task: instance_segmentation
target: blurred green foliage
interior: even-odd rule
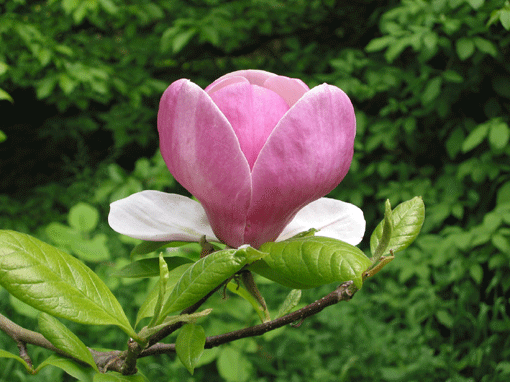
[[[140,366],[151,380],[284,381],[507,381],[510,376],[510,147],[510,2],[501,0],[363,0],[355,2],[336,0],[190,0],[186,1],[142,0],[53,0],[33,2],[0,0],[0,142],[0,173],[0,227],[34,233],[51,242],[55,227],[88,242],[98,237],[112,259],[98,262],[95,269],[105,279],[133,318],[152,282],[130,282],[109,277],[112,271],[127,263],[134,240],[120,238],[108,228],[106,220],[109,202],[146,188],[185,193],[172,179],[158,153],[155,121],[159,96],[172,81],[185,77],[203,86],[233,69],[256,68],[302,79],[311,86],[325,82],[339,86],[350,96],[357,112],[357,134],[354,160],[348,175],[331,196],[357,204],[364,210],[369,234],[382,217],[383,201],[388,197],[393,205],[421,194],[428,209],[425,224],[417,241],[364,287],[351,302],[330,308],[298,327],[206,351],[193,377],[174,358],[143,359]],[[226,302],[216,295],[216,314],[205,328],[208,336],[255,322],[253,311],[234,295]],[[107,347],[123,346],[125,339],[119,332],[69,325],[91,345]],[[4,361],[0,381],[68,380],[58,369],[46,368],[42,376],[30,377],[11,361]],[[0,291],[1,310],[26,327],[35,328],[35,321],[17,305],[10,306],[5,291]],[[263,284],[262,291],[281,303],[288,291]],[[305,292],[303,299],[310,302],[329,289],[321,288]],[[16,351],[13,342],[0,332],[1,347]],[[72,216],[83,216],[88,224],[97,213],[100,219],[84,228]],[[41,361],[45,352],[35,348],[35,360]]]

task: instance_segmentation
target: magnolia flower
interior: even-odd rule
[[[340,183],[348,171],[352,158],[355,133],[355,117],[353,107],[347,95],[335,86],[323,84],[310,89],[301,80],[289,78],[258,70],[235,71],[219,78],[204,90],[189,80],[181,79],[171,84],[163,94],[158,112],[158,126],[161,153],[169,170],[178,182],[197,198],[199,202],[183,196],[155,191],[143,191],[111,204],[109,224],[117,232],[136,238],[151,241],[165,241],[169,240],[198,241],[204,234],[209,241],[221,241],[232,247],[248,244],[257,247],[268,241],[283,240],[311,228],[321,229],[317,235],[335,238],[355,245],[361,241],[365,228],[365,222],[362,211],[355,205],[323,197]]]

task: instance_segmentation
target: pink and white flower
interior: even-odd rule
[[[163,94],[158,112],[158,127],[161,153],[169,170],[178,182],[198,199],[200,203],[183,196],[155,191],[144,191],[112,203],[109,218],[109,225],[119,233],[144,240],[155,241],[175,240],[198,241],[203,234],[209,241],[221,241],[232,247],[248,244],[257,247],[268,241],[283,240],[311,228],[321,229],[316,235],[332,237],[355,245],[361,241],[366,226],[362,211],[355,205],[323,197],[342,181],[351,164],[356,126],[353,107],[347,95],[335,86],[323,84],[310,89],[302,81],[258,70],[244,70],[228,74],[215,81],[204,90],[189,80],[181,79],[171,84]]]

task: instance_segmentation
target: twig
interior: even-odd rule
[[[303,308],[277,319],[265,323],[219,335],[207,337],[205,344],[206,349],[212,348],[229,342],[248,337],[258,336],[293,322],[298,321],[318,313],[328,306],[333,305],[341,301],[347,301],[351,299],[358,289],[354,285],[351,280],[339,286],[337,289],[326,296]],[[157,343],[142,351],[139,355],[140,358],[152,355],[171,353],[175,352],[175,344],[169,344]]]

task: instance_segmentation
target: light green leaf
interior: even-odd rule
[[[195,367],[203,353],[206,340],[205,332],[202,326],[192,323],[188,323],[181,328],[177,337],[175,344],[176,353],[183,364],[192,375],[193,375]]]
[[[478,126],[473,130],[471,132],[464,141],[462,145],[462,151],[465,153],[471,150],[481,144],[481,143],[486,137],[489,131],[489,124],[485,123]]]
[[[395,253],[408,247],[416,238],[422,227],[425,215],[425,209],[423,201],[421,197],[416,197],[400,204],[391,212],[392,229],[393,227],[391,238],[386,249],[380,256],[383,256],[391,252]],[[374,253],[379,244],[382,239],[384,220],[378,224],[371,237],[370,242],[371,253]]]
[[[151,291],[141,306],[138,312],[136,320],[136,326],[144,318],[155,316],[154,315],[155,308],[157,304],[157,300],[160,293],[160,281],[158,280],[157,284]],[[193,265],[193,263],[187,263],[172,269],[174,270],[169,271],[169,277],[166,284],[166,296],[168,296],[182,276],[185,271]]]
[[[200,300],[226,280],[241,270],[244,266],[262,258],[266,254],[258,251],[251,247],[245,247],[240,249],[227,249],[215,252],[197,261],[188,269],[184,273],[167,300],[164,305],[160,319],[172,312],[191,306]]]
[[[388,247],[389,246],[393,231],[392,213],[391,208],[390,201],[386,199],[385,206],[385,212],[383,221],[382,230],[380,238],[376,238],[377,242],[377,246],[375,248],[372,252],[372,259],[371,259],[374,263],[379,260]],[[372,235],[373,238],[375,230]],[[370,241],[372,242],[372,237]]]
[[[253,308],[259,317],[262,322],[270,321],[270,319],[268,311],[264,309],[262,305],[257,301],[253,295],[241,286],[232,281],[227,284],[227,289],[233,293],[236,294],[246,300]]]
[[[98,234],[90,239],[81,239],[77,240],[70,243],[70,248],[73,253],[83,261],[94,262],[101,262],[106,261],[110,259],[110,253],[107,244],[107,236],[104,234]]]
[[[510,30],[510,9],[501,9],[500,11],[499,18],[501,23],[506,30]]]
[[[475,47],[474,42],[470,39],[463,37],[456,41],[456,50],[459,57],[462,61],[467,59],[468,58],[474,53],[475,49]]]
[[[0,131],[0,143],[4,142],[7,138],[6,134],[1,130]],[[1,90],[0,88],[0,92],[1,94]]]
[[[213,309],[209,308],[202,311],[190,314],[182,314],[166,317],[161,324],[152,327],[144,326],[138,335],[142,338],[147,339],[155,333],[168,326],[179,322],[188,323],[193,323],[199,318],[205,317],[211,313]]]
[[[5,91],[4,90],[0,88],[0,100],[7,100],[11,102],[12,103],[14,102],[13,98]]]
[[[115,372],[109,372],[104,374],[100,373],[95,374],[93,378],[93,382],[150,382],[144,375],[139,372],[134,375],[123,375],[119,373]]]
[[[160,275],[159,260],[158,258],[150,258],[133,262],[114,273],[112,275],[116,277],[131,278],[140,278],[155,277]],[[181,265],[194,262],[192,260],[184,257],[174,256],[168,256],[163,258],[165,259],[169,271]]]
[[[190,29],[176,35],[173,40],[172,43],[172,47],[173,53],[177,53],[181,51],[188,43],[192,37],[196,34],[197,31],[194,27]]]
[[[11,358],[16,360],[21,363],[25,367],[28,372],[32,372],[33,369],[29,366],[27,362],[17,355],[11,353],[4,350],[0,349],[0,358]]]
[[[13,295],[24,302],[46,313],[80,323],[95,325],[105,325],[112,324],[118,326],[133,338],[137,337],[118,301],[102,280],[83,263],[72,256],[56,248],[28,235],[8,230],[0,230],[0,284]]]
[[[430,80],[425,87],[425,88],[421,96],[421,100],[423,104],[427,104],[433,101],[437,98],[441,91],[442,82],[442,78],[438,76]]]
[[[473,9],[477,10],[479,8],[484,4],[485,0],[467,0],[467,1],[471,6]]]
[[[220,376],[229,382],[245,382],[249,380],[253,372],[253,367],[250,361],[246,357],[246,356],[234,347],[232,345],[223,347],[217,361],[217,366]]]
[[[392,44],[395,40],[395,36],[387,36],[389,35],[373,39],[369,42],[365,48],[366,52],[372,52],[379,51],[387,47]]]
[[[163,257],[161,252],[158,259],[159,273],[160,278],[159,279],[159,286],[160,284],[159,292],[154,309],[154,315],[151,323],[147,326],[152,327],[156,323],[162,308],[164,299],[167,289],[167,282],[169,281],[170,277],[169,269],[167,263]]]
[[[296,307],[299,302],[301,298],[302,293],[300,289],[293,289],[287,296],[286,298],[280,307],[280,308],[275,318],[279,318],[284,316],[289,313]]]
[[[76,362],[58,355],[51,355],[37,367],[36,372],[38,372],[42,369],[47,366],[52,366],[57,367],[63,370],[68,374],[80,381],[85,382],[93,382],[93,376],[98,373],[92,368],[80,365]]]
[[[52,316],[45,313],[40,313],[38,321],[39,325],[39,329],[42,335],[53,344],[56,348],[61,350],[67,354],[88,364],[93,367],[97,371],[99,371],[92,355],[83,342],[62,323]]]
[[[489,142],[494,148],[499,150],[504,149],[507,145],[509,141],[510,135],[510,129],[507,124],[503,122],[492,124],[489,131]]]
[[[360,249],[351,245],[335,239],[317,236],[311,237],[293,238],[280,242],[269,242],[262,245],[259,250],[270,254],[261,260],[251,265],[249,269],[267,278],[286,286],[296,289],[308,289],[335,282],[344,282],[352,279],[359,289],[362,285],[362,273],[370,267],[371,262]]]
[[[90,205],[86,203],[80,202],[72,207],[69,212],[68,219],[69,225],[74,228],[82,232],[89,232],[96,228],[99,221],[99,213],[97,209]]]
[[[0,76],[7,72],[8,68],[9,70],[9,65],[8,65],[4,62],[0,61]]]
[[[45,232],[49,237],[52,241],[58,245],[69,245],[74,242],[79,241],[82,239],[80,232],[75,229],[60,223],[56,222],[52,222],[45,228]]]
[[[475,37],[474,39],[474,43],[478,50],[479,50],[484,53],[486,53],[492,56],[492,57],[496,57],[497,55],[497,49],[495,45],[490,41],[480,37]]]

